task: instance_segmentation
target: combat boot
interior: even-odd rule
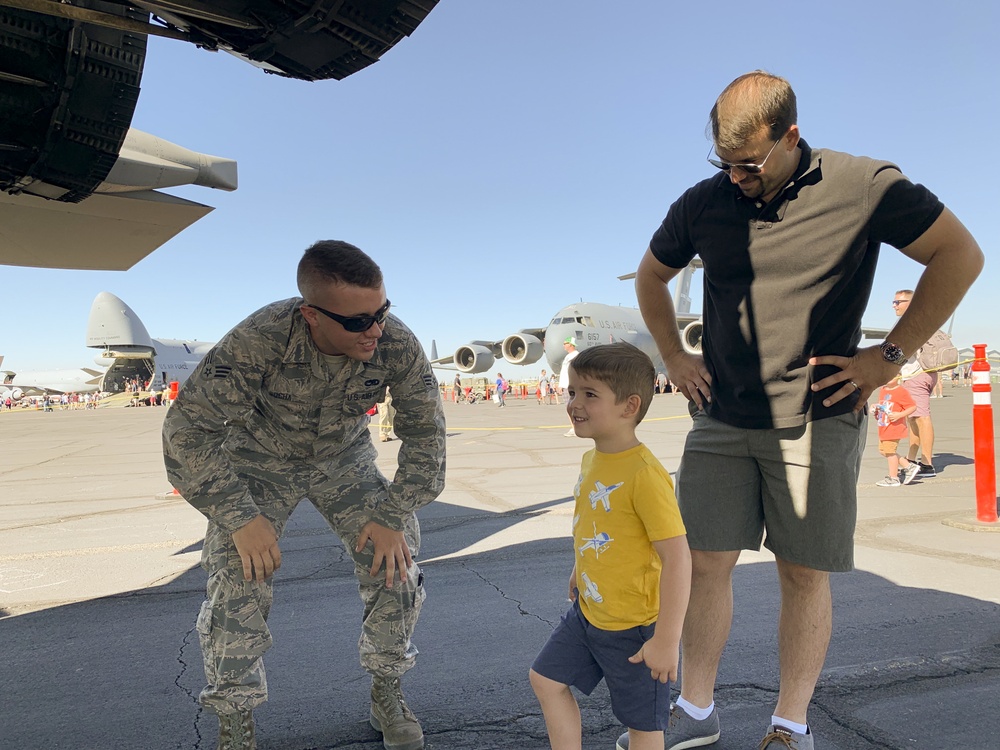
[[[398,677],[382,677],[374,676],[372,682],[370,723],[375,730],[382,733],[384,747],[388,750],[422,750],[424,743],[422,728],[414,715],[404,701]]]
[[[218,750],[256,750],[254,721],[252,711],[237,711],[229,714],[219,714],[220,728]]]

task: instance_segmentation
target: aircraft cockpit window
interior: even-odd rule
[[[595,327],[594,321],[591,317],[587,316],[582,316],[577,318],[577,322],[581,325],[589,327]]]

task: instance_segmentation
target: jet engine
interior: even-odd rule
[[[491,349],[480,345],[468,344],[458,348],[454,355],[454,363],[458,370],[464,373],[474,374],[487,371],[492,367],[495,361],[495,355]]]
[[[512,364],[521,365],[528,365],[538,361],[544,353],[542,342],[536,337],[530,334],[521,333],[511,335],[505,338],[502,344],[502,356]]]
[[[11,398],[12,402],[17,402],[24,396],[22,389],[17,387],[11,387],[9,388],[0,388],[0,401],[5,401],[7,397]]]
[[[703,323],[699,320],[690,323],[683,329],[681,338],[683,347],[686,352],[690,354],[701,354],[702,350],[702,345]]]

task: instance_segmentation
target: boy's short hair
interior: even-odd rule
[[[654,392],[655,369],[651,360],[643,351],[626,342],[617,342],[612,344],[600,345],[582,350],[568,365],[579,375],[595,379],[609,386],[615,395],[617,403],[623,403],[630,395],[638,395],[642,401],[636,416],[636,424],[640,422],[648,411]]]

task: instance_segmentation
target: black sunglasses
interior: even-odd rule
[[[747,174],[759,174],[763,169],[769,157],[774,149],[784,136],[783,134],[774,143],[760,164],[750,163],[733,163],[711,158],[712,149],[711,148],[707,160],[710,164],[727,173],[733,168],[737,168]]]
[[[372,315],[344,316],[334,313],[312,304],[306,304],[310,308],[314,309],[342,325],[347,332],[360,333],[366,331],[376,324],[383,327],[390,309],[391,303],[388,299],[383,306]]]

